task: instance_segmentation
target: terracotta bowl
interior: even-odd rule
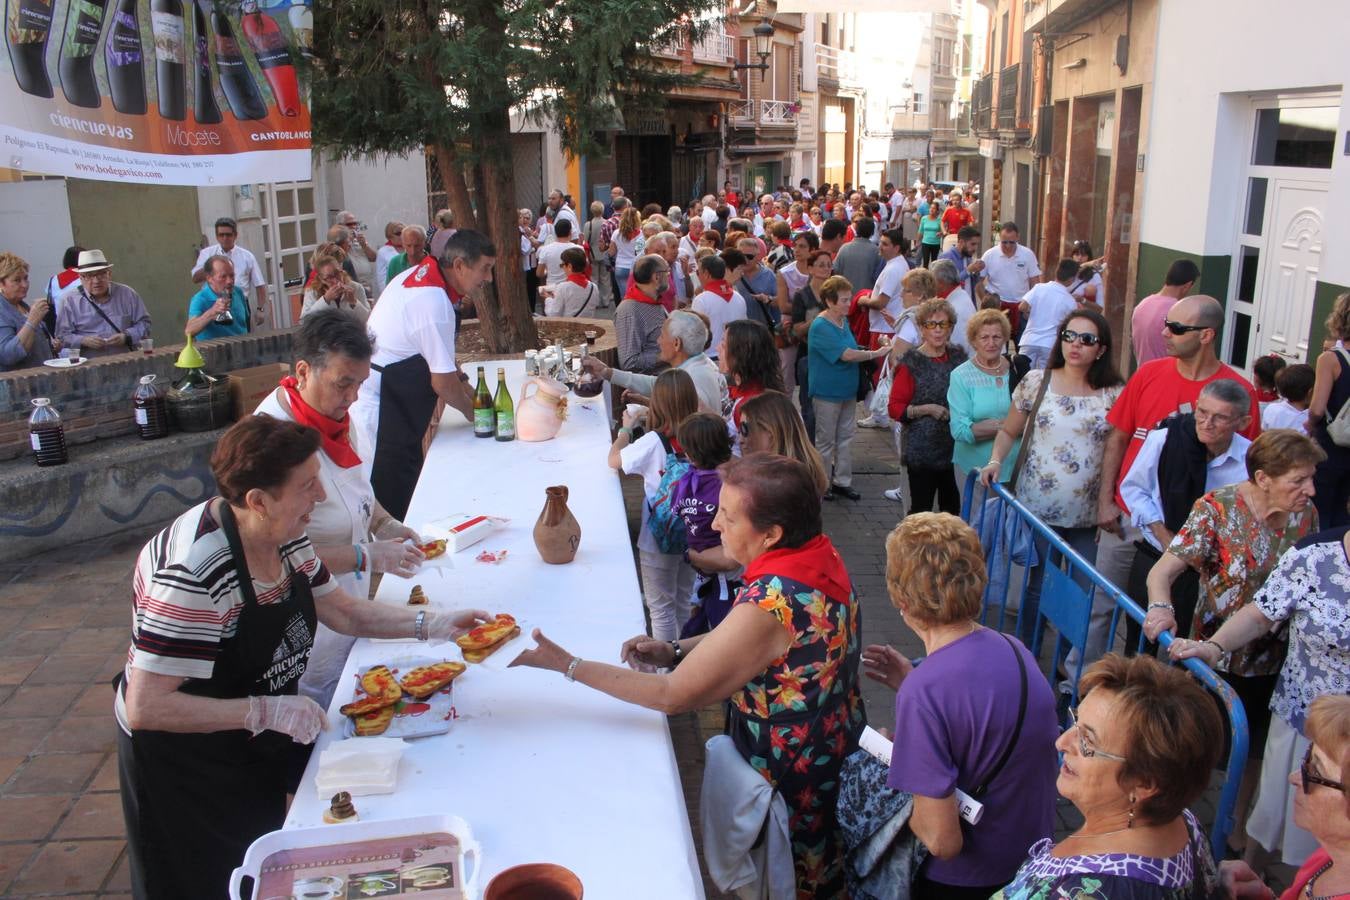
[[[574,873],[564,867],[549,863],[535,863],[516,866],[501,872],[488,883],[483,900],[583,900],[583,887],[581,881]]]

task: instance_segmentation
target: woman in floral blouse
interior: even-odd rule
[[[860,690],[860,611],[841,557],[821,529],[821,496],[811,470],[801,462],[773,454],[753,453],[722,467],[723,488],[713,528],[720,533],[725,554],[746,566],[743,586],[728,616],[708,634],[669,643],[641,635],[625,642],[621,658],[638,671],[576,658],[535,630],[538,646],[521,654],[512,664],[551,669],[620,699],[674,715],[729,699],[729,732],[740,755],[774,785],[787,804],[798,897],[846,898],[843,850],[835,815],[840,767],[856,745],[865,720]]]
[[[1105,444],[1112,428],[1105,417],[1123,389],[1123,381],[1111,359],[1112,336],[1109,324],[1099,312],[1084,308],[1071,313],[1061,324],[1059,338],[1052,349],[1046,369],[1029,371],[1013,392],[1012,405],[995,440],[990,460],[981,470],[981,479],[986,486],[993,481],[1020,436],[1025,457],[1013,488],[1018,499],[1032,512],[1051,527],[1080,555],[1089,560],[1095,559],[1096,501]],[[1019,636],[1030,646],[1034,634],[1046,553],[1045,543],[1037,547],[1040,564],[1031,569],[1019,619]],[[1065,663],[1071,673],[1076,666],[1076,653]],[[1079,583],[1087,590],[1086,579]]]
[[[1270,702],[1286,655],[1287,630],[1281,627],[1239,643],[1212,645],[1222,624],[1253,602],[1282,555],[1302,539],[1318,530],[1316,509],[1311,505],[1314,473],[1324,454],[1309,437],[1289,429],[1272,429],[1256,439],[1246,453],[1248,480],[1209,492],[1197,501],[1188,519],[1148,576],[1149,607],[1143,630],[1150,640],[1176,627],[1170,600],[1171,585],[1188,565],[1200,573],[1202,594],[1192,626],[1192,638],[1218,652],[1216,667],[1242,701],[1247,716],[1250,736],[1249,759],[1262,758],[1271,722]],[[1259,765],[1248,766],[1237,801],[1235,833],[1241,834],[1251,796],[1256,787]]]
[[[1284,861],[1297,866],[1315,849],[1316,840],[1293,822],[1294,789],[1288,782],[1288,773],[1299,765],[1309,744],[1306,721],[1309,706],[1317,696],[1350,694],[1350,528],[1342,527],[1306,537],[1284,554],[1250,603],[1231,615],[1208,641],[1175,640],[1170,653],[1174,659],[1198,657],[1217,669],[1227,652],[1236,652],[1287,624],[1288,648],[1270,704],[1271,717],[1256,802],[1248,826],[1248,835],[1269,852],[1280,850]]]

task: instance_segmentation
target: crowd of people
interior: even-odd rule
[[[1083,241],[1045,272],[1013,222],[999,223],[996,245],[981,253],[977,189],[864,191],[802,185],[744,199],[730,185],[683,208],[636,208],[619,187],[581,214],[556,190],[540,212],[519,210],[520,254],[534,309],[574,317],[614,304],[615,365],[588,356],[582,365],[623,393],[607,466],[642,480],[644,500],[636,548],[650,629],[622,646],[622,666],[578,658],[542,634],[512,664],[546,668],[622,700],[670,713],[726,702],[728,753],[708,755],[709,778],[746,768],[787,807],[777,845],[802,897],[844,897],[858,877],[840,819],[866,714],[859,685],[866,675],[895,690],[894,748],[884,787],[903,799],[912,864],[892,895],[939,898],[1271,896],[1260,878],[1274,859],[1302,867],[1294,889],[1320,898],[1350,891],[1350,525],[1347,453],[1333,425],[1350,399],[1350,293],[1335,300],[1328,347],[1311,366],[1257,366],[1267,397],[1216,355],[1222,305],[1193,291],[1199,268],[1183,258],[1133,311],[1129,377],[1107,316],[1101,261]],[[454,355],[457,325],[492,272],[497,248],[445,212],[432,230],[389,222],[382,248],[370,248],[354,215],[342,213],[311,261],[291,378],[221,439],[212,460],[221,496],[188,511],[146,546],[136,567],[133,647],[118,690],[119,756],[133,881],[144,896],[185,896],[204,870],[223,877],[255,836],[278,824],[355,635],[443,639],[484,619],[481,610],[429,615],[363,603],[371,574],[415,572],[423,559],[403,521],[421,470],[422,440],[438,400],[470,418],[473,398]],[[980,536],[957,516],[966,485],[1001,483],[1080,556],[1147,610],[1124,655],[1110,653],[1113,603],[1099,591],[1085,646],[1066,662],[1081,701],[1063,717],[1062,687],[1039,675],[1036,657],[1040,585],[1057,559],[1042,539],[1015,635],[980,625],[988,573]],[[75,249],[62,299],[25,304],[29,274],[20,259],[0,257],[0,363],[62,346],[116,350],[135,344],[149,320],[133,290],[113,281],[100,251]],[[892,606],[926,648],[920,665],[885,644],[864,644],[853,579],[824,527],[823,504],[860,500],[852,462],[857,428],[888,429],[902,479],[885,493],[899,523],[886,539],[885,582]],[[1192,808],[1221,760],[1225,720],[1197,680],[1155,657],[1161,632],[1171,631],[1170,657],[1203,659],[1234,688],[1251,721],[1250,758],[1228,861],[1215,860]],[[188,331],[206,339],[257,326],[267,287],[228,219],[194,267]],[[704,816],[710,869],[735,856],[743,829],[706,830],[737,815],[734,796]],[[1084,824],[1055,843],[1055,796],[1079,809]],[[961,818],[957,788],[984,804],[980,825]]]

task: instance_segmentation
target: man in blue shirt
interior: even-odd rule
[[[185,331],[199,340],[206,340],[248,333],[251,329],[248,301],[243,292],[235,286],[234,264],[228,256],[217,255],[207,259],[203,265],[206,281],[201,290],[191,298]]]
[[[981,234],[978,228],[972,225],[966,225],[957,232],[957,241],[955,245],[939,255],[938,259],[951,260],[956,266],[961,285],[978,305],[983,291],[978,294],[976,288],[983,281],[985,264],[980,257]]]

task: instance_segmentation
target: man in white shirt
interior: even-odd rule
[[[1042,274],[1034,252],[1019,243],[1019,229],[1015,223],[1007,222],[1001,226],[999,245],[986,251],[982,257],[985,267],[985,290],[995,292],[1001,300],[1013,302],[1020,300]]]
[[[895,326],[903,311],[902,289],[904,277],[909,271],[909,266],[901,251],[903,239],[898,229],[890,229],[882,233],[879,245],[879,251],[884,264],[869,296],[859,299],[858,303],[869,309],[869,325],[870,337],[868,349],[876,349],[895,335]],[[873,414],[856,422],[860,428],[890,428],[890,419]]]
[[[707,316],[710,324],[710,342],[707,352],[710,358],[716,359],[724,330],[727,324],[747,317],[745,298],[735,290],[729,278],[729,267],[722,257],[714,255],[706,257],[699,262],[698,268],[702,289],[694,298],[690,308]],[[739,277],[738,269],[746,262],[739,251],[731,250],[726,254],[734,264],[733,279]]]
[[[1018,347],[1019,352],[1029,358],[1032,369],[1044,369],[1054,345],[1059,339],[1060,324],[1068,314],[1078,308],[1078,303],[1066,286],[1072,283],[1077,273],[1078,265],[1071,259],[1060,260],[1056,270],[1056,281],[1037,284],[1027,292],[1019,305],[1019,310],[1027,319]]]
[[[556,222],[554,228],[556,240],[541,247],[537,252],[537,262],[536,275],[546,285],[556,285],[561,283],[566,277],[561,260],[562,253],[571,247],[578,246],[574,241],[573,227],[571,221],[560,217]]]
[[[403,520],[422,468],[422,441],[440,399],[472,421],[472,389],[455,360],[455,304],[491,279],[496,252],[487,237],[476,231],[461,228],[447,243],[440,259],[429,257],[391,279],[367,323],[376,345],[369,378],[362,384],[351,413],[353,423],[360,431],[362,447],[371,448],[370,477],[378,501],[396,518]]]
[[[553,222],[555,229],[559,221],[570,221],[572,226],[571,233],[575,235],[580,233],[580,223],[574,211],[567,203],[564,195],[560,190],[554,189],[550,194],[548,200],[549,207],[554,210]]]
[[[709,193],[702,198],[702,208],[701,217],[705,226],[711,228],[717,219],[717,211],[718,203],[716,197]]]
[[[252,287],[256,292],[256,310],[251,316],[254,329],[263,324],[268,305],[267,285],[255,256],[250,251],[236,244],[238,231],[236,220],[222,216],[214,224],[217,243],[208,246],[200,251],[191,273],[194,285],[205,283],[208,274],[204,268],[204,263],[214,255],[228,256],[234,265],[235,285],[247,295]]]
[[[974,355],[967,338],[966,329],[968,321],[976,311],[974,300],[962,285],[962,280],[952,260],[939,258],[932,263],[929,268],[937,284],[937,297],[944,299],[951,305],[956,314],[951,340],[963,348],[969,357]]]
[[[386,243],[377,251],[373,276],[375,293],[371,300],[377,299],[384,289],[387,283],[387,273],[389,265],[394,257],[404,253],[402,242],[403,223],[395,221],[390,221],[385,228]]]

